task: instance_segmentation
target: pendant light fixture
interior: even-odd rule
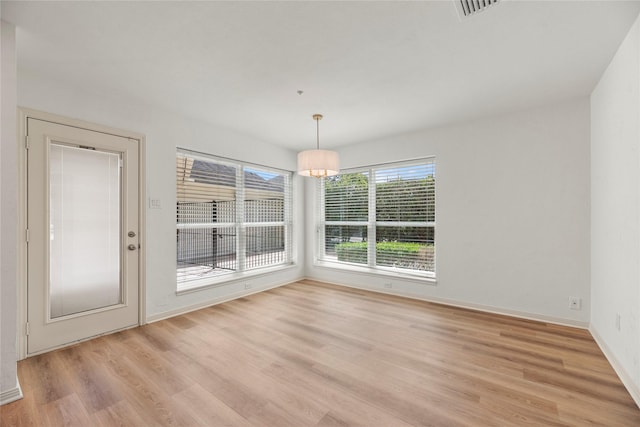
[[[339,174],[339,160],[337,152],[328,150],[321,150],[319,147],[319,121],[324,117],[320,114],[314,114],[312,119],[316,120],[317,130],[317,148],[314,150],[308,150],[298,153],[298,175],[320,178]]]

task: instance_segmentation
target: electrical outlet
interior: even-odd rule
[[[581,298],[577,297],[569,297],[569,308],[573,310],[581,310]]]
[[[621,315],[618,313],[616,313],[615,326],[617,331],[620,331],[621,329]]]
[[[249,283],[245,283],[244,285],[244,289],[247,290],[252,288],[252,285]]]
[[[384,287],[388,289],[391,289],[393,286],[391,282],[388,282],[384,284]]]

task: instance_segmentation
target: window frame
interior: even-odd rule
[[[176,215],[175,230],[190,228],[202,228],[209,227],[219,229],[233,227],[235,232],[235,254],[236,270],[231,272],[208,276],[201,279],[184,280],[180,281],[178,277],[178,260],[176,254],[176,290],[177,294],[188,292],[239,280],[249,277],[254,277],[290,268],[294,265],[293,244],[293,173],[287,170],[231,159],[179,147],[176,147],[175,155],[177,159],[185,155],[193,158],[235,168],[235,185],[233,186],[235,207],[235,217],[233,221],[229,221],[217,223],[203,223],[204,227],[198,227],[199,223],[189,224],[180,224]],[[284,177],[283,188],[283,221],[255,221],[246,216],[246,188],[245,169],[278,175]],[[284,261],[257,267],[251,266],[247,263],[246,255],[248,238],[247,229],[252,228],[275,227],[283,227],[284,253]],[[176,201],[175,206],[177,210],[180,198],[176,187]]]
[[[429,156],[418,159],[407,161],[392,162],[340,170],[340,175],[355,173],[366,173],[368,178],[367,186],[368,192],[368,213],[366,221],[326,221],[326,208],[325,177],[317,181],[316,188],[317,199],[316,210],[316,239],[314,263],[316,266],[341,269],[349,271],[379,275],[399,276],[431,283],[435,283],[437,266],[436,261],[436,221],[409,222],[393,221],[377,221],[376,214],[376,172],[387,169],[429,165],[433,167],[434,187],[434,213],[437,220],[437,193],[436,156]],[[432,228],[434,234],[433,245],[434,249],[433,262],[433,271],[425,271],[376,265],[376,228],[380,226],[403,226]],[[367,264],[361,264],[343,261],[327,257],[326,248],[326,225],[367,227]]]

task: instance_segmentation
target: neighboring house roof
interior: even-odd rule
[[[209,162],[196,159],[193,164],[190,175],[194,182],[213,185],[231,186],[235,186],[235,182],[236,168],[218,163]],[[268,180],[253,172],[245,170],[244,174],[245,184],[245,188],[261,190],[284,192],[284,176],[280,175]]]

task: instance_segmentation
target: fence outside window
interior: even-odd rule
[[[208,278],[291,263],[291,173],[220,159],[207,155],[179,149],[176,158],[176,251],[178,288],[193,287],[194,282],[200,283]]]

